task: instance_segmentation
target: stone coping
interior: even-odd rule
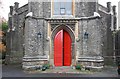
[[[77,61],[78,59],[78,61],[82,61],[95,62],[103,62],[104,60],[104,58],[102,57],[78,57]]]
[[[95,56],[91,57],[78,57],[78,59],[103,59],[103,57],[99,56]]]
[[[48,59],[23,59],[24,62],[28,62],[31,61],[29,62],[36,61],[48,61]]]
[[[43,59],[48,57],[46,56],[24,56],[23,59],[33,59],[42,58]]]
[[[50,18],[46,18],[46,20],[49,20],[47,21],[52,20],[84,20],[93,19],[97,19],[98,17],[98,19],[102,17],[96,16],[90,16],[88,17],[82,17],[78,18],[70,17],[63,18],[65,17],[61,18],[54,18],[56,17]]]
[[[27,18],[38,19],[44,19],[48,21],[55,20],[75,20],[76,21],[80,20],[84,20],[97,19],[102,18],[98,16],[96,16],[83,17],[76,18],[74,17],[58,17],[60,18],[56,17],[47,18],[41,17],[29,16],[25,17]]]
[[[33,61],[48,61],[48,57],[46,56],[35,56],[31,57],[23,57],[23,61],[25,62],[26,60],[26,62]]]
[[[86,59],[76,59],[79,61],[83,61],[94,62],[103,62],[105,60],[98,60]]]

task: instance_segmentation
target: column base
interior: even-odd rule
[[[97,57],[78,57],[77,60],[77,64],[81,65],[86,68],[98,69],[102,69],[104,64],[104,58],[99,56],[100,57],[95,56]]]
[[[49,62],[47,57],[45,56],[41,56],[37,57],[24,57],[23,59],[23,63],[22,68],[25,70],[32,70],[41,69],[41,68],[44,64],[48,64]]]

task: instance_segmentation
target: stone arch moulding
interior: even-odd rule
[[[54,38],[57,33],[61,30],[63,29],[64,30],[68,32],[71,38],[72,42],[71,49],[72,57],[72,61],[71,65],[75,64],[76,58],[75,45],[75,33],[74,32],[69,26],[64,24],[59,24],[61,25],[57,25],[52,31],[50,37],[50,54],[49,52],[50,60],[50,64],[54,65]]]
[[[75,41],[75,35],[74,31],[70,28],[72,27],[68,27],[70,26],[63,24],[59,24],[61,25],[58,25],[52,30],[51,35],[52,40],[53,39],[57,32],[61,30],[62,29],[63,29],[69,33],[71,37],[72,41]]]

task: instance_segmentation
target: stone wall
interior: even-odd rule
[[[29,12],[33,12],[33,16],[35,17],[44,18],[50,18],[51,16],[51,2],[41,2],[43,1],[37,2],[38,1],[34,2],[33,1],[28,3],[29,7]]]
[[[75,4],[75,16],[76,18],[83,17],[93,16],[94,12],[98,11],[97,10],[97,2],[82,2],[76,1]]]
[[[109,65],[113,59],[113,38],[111,29],[112,25],[114,26],[111,20],[112,19],[111,10],[110,11],[111,6],[109,4],[107,8],[106,8],[100,5],[96,2],[75,2],[75,17],[62,17],[53,18],[51,15],[51,3],[49,2],[27,2],[29,3],[19,8],[16,4],[13,9],[12,7],[11,9],[9,17],[9,27],[10,31],[7,34],[7,46],[8,51],[7,56],[8,54],[8,59],[6,58],[8,60],[22,63],[22,57],[23,59],[23,68],[27,68],[41,66],[47,61],[49,62],[49,56],[51,52],[50,49],[50,39],[48,39],[48,23],[49,20],[51,20],[51,25],[50,23],[51,28],[49,28],[51,31],[58,25],[65,23],[75,32],[75,35],[73,34],[75,37],[74,49],[71,51],[75,52],[77,60],[77,63],[83,64],[86,66],[93,66],[97,67],[99,66],[103,67],[103,60],[105,60],[105,62],[104,63]],[[99,13],[101,17],[99,17],[93,16],[95,11]],[[30,12],[34,13],[30,16],[25,16]],[[76,27],[76,22],[78,22],[78,30]],[[74,22],[74,24],[73,25],[70,23]],[[78,38],[77,35],[77,29],[78,31]],[[15,30],[13,29],[15,26]]]
[[[28,18],[26,19],[26,23],[25,27],[26,25],[25,30],[26,30],[25,33],[25,56],[36,56],[43,55],[43,51],[44,53],[43,49],[44,45],[43,47],[44,40],[43,33],[44,35],[43,26],[44,28],[43,24],[43,20],[38,20],[30,18]]]
[[[102,34],[101,30],[102,31],[101,27],[100,22],[101,19],[99,18],[95,18],[97,19],[92,19],[80,20],[79,23],[79,38],[80,40],[77,45],[77,50],[79,51],[78,62],[79,63],[80,63],[85,66],[98,67],[102,67],[103,65],[104,58],[102,56],[102,44],[101,46],[102,42]],[[88,36],[85,36],[85,34],[88,34]]]
[[[19,8],[19,4],[17,3],[15,3],[14,7],[10,9],[14,9],[9,13],[9,21],[8,25],[9,27],[7,35],[7,41],[6,39],[7,43],[7,52],[6,59],[6,63],[22,63],[22,59],[24,54],[24,29],[25,25],[24,27],[25,22],[24,24],[26,14],[28,13],[28,7],[27,3],[25,6],[24,4],[24,7]]]
[[[47,60],[47,56],[45,52],[44,51],[44,42],[45,44],[44,40],[45,42],[44,35],[45,35],[44,28],[44,19],[36,19],[31,17],[27,17],[25,23],[25,54],[23,60],[23,68],[31,67],[42,66],[40,65],[44,64],[44,60]]]
[[[111,13],[115,12],[112,10],[112,8],[111,4],[109,1],[107,4],[107,8],[100,5],[99,6],[98,11],[102,18],[101,19],[101,26],[103,38],[102,39],[102,56],[104,57],[104,61],[105,65],[114,65],[115,64],[114,61],[114,41],[113,30],[112,30],[115,25],[112,23],[115,21],[112,17],[115,15]]]
[[[33,13],[34,14],[30,17],[26,17],[25,22],[25,54],[23,58],[23,68],[25,69],[29,67],[29,68],[39,66],[41,67],[47,60],[48,62],[49,46],[49,42],[47,40],[47,25],[48,25],[46,21],[45,22],[45,18],[50,18],[50,14],[51,16],[50,11],[51,13],[50,7],[51,3],[49,2],[29,2],[28,5],[29,5],[29,9],[28,11]]]
[[[115,36],[115,49],[116,53],[115,51],[116,59],[116,63],[117,65],[120,61],[120,52],[119,54],[120,50],[120,30],[118,30]]]

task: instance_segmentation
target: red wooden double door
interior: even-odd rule
[[[71,38],[68,32],[64,30],[60,30],[55,36],[54,41],[54,65],[57,66],[70,66],[71,64]]]

